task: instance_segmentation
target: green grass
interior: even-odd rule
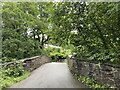
[[[0,90],[8,87],[20,81],[25,79],[26,78],[30,75],[30,72],[27,71],[26,70],[22,76],[15,77],[11,76],[13,77],[2,75],[2,77],[0,77],[0,86],[1,84],[0,88],[1,86]]]

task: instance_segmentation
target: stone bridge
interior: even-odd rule
[[[68,65],[66,63],[56,62],[51,62],[51,58],[44,56],[35,56],[37,57],[28,58],[21,60],[15,61],[17,62],[10,62],[2,65],[2,67],[15,67],[17,65],[21,65],[23,66],[25,70],[31,71],[31,75],[27,78],[24,80],[17,83],[10,87],[10,88],[14,89],[12,88],[89,88],[83,84],[82,83],[77,81],[73,76],[69,70]]]

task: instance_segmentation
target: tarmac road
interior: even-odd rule
[[[9,88],[87,88],[86,86],[79,82],[75,79],[74,78],[70,71],[69,70],[69,69],[66,63],[60,63],[54,62],[52,63],[48,63],[43,65],[37,69],[33,71],[29,77],[22,81],[16,84],[15,84]]]

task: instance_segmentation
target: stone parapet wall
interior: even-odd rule
[[[5,67],[9,68],[7,67],[15,67],[15,66],[19,65],[23,66],[25,70],[32,71],[44,64],[47,63],[51,62],[51,58],[50,58],[46,56],[34,56],[36,57],[27,58],[19,60],[12,62],[10,62],[2,64],[0,65],[4,68]]]
[[[99,82],[101,84],[109,84],[111,86],[116,87],[120,87],[120,66],[118,66],[107,64],[102,64],[94,62],[82,61],[68,58],[68,65],[71,71],[75,74],[76,74],[89,77],[93,78]]]

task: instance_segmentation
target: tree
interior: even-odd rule
[[[42,53],[41,50],[43,48],[44,44],[45,43],[49,40],[49,36],[48,31],[49,31],[48,27],[47,18],[48,18],[47,14],[44,9],[46,9],[47,3],[42,4],[40,3],[22,2],[14,2],[16,3],[10,2],[5,2],[3,6],[2,18],[3,24],[3,44],[3,57],[5,57],[18,58],[18,59],[32,56],[41,54]]]
[[[70,3],[72,2],[67,2],[63,3],[57,3],[55,6],[56,8],[52,17],[53,18],[52,20],[55,25],[60,29],[58,29],[55,30],[55,34],[59,34],[56,37],[60,44],[61,43],[66,43],[67,44],[69,40],[69,43],[74,45],[76,48],[75,52],[77,52],[78,59],[83,59],[83,58],[87,60],[87,59],[92,60],[99,60],[102,62],[111,62],[115,63],[119,62],[119,53],[118,49],[120,49],[119,45],[119,41],[120,35],[118,23],[118,3],[112,3],[108,2],[104,3],[87,3],[79,2],[81,3],[76,2]]]

